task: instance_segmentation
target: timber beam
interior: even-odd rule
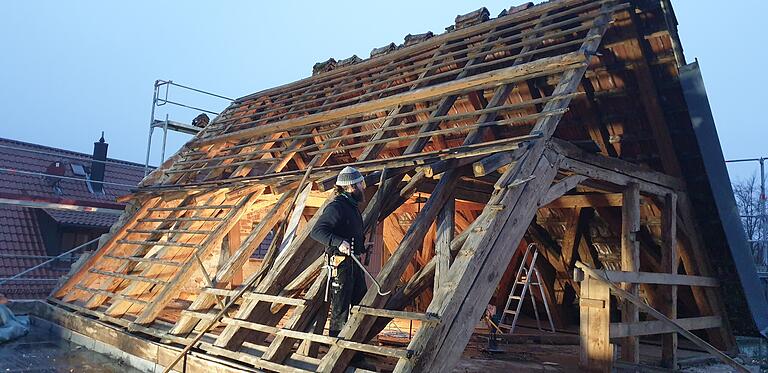
[[[560,139],[552,139],[552,148],[564,157],[563,161],[560,166],[562,170],[571,172],[588,177],[592,179],[604,181],[621,186],[626,186],[632,183],[638,184],[642,192],[658,196],[664,196],[670,192],[684,189],[684,182],[678,178],[644,168],[635,164],[618,159],[603,156],[586,152],[574,145]]]

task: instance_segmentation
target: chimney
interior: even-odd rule
[[[108,145],[105,141],[104,137],[104,133],[102,130],[102,135],[98,142],[94,142],[94,148],[93,152],[90,177],[92,189],[95,193],[103,193],[103,184],[97,182],[104,181],[105,167],[105,162],[107,158],[107,153]]]

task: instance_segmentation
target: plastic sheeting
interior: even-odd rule
[[[0,303],[0,343],[4,343],[16,339],[25,335],[29,332],[29,327],[30,321],[28,316],[17,316],[6,306]]]

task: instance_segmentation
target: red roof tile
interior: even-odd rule
[[[4,255],[46,256],[46,252],[34,212],[32,209],[14,206],[0,205],[0,256],[0,278],[7,278],[17,274],[42,262],[45,259],[31,258],[9,258]],[[0,293],[11,299],[26,299],[46,297],[52,290],[56,282],[46,281],[15,281],[0,285]],[[42,267],[22,277],[26,279],[48,279],[60,277],[64,272]]]
[[[107,213],[58,210],[52,209],[44,209],[45,212],[58,223],[61,224],[89,227],[108,228],[117,221],[119,215]]]

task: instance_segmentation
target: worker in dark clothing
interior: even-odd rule
[[[352,167],[346,167],[338,174],[336,182],[336,196],[325,208],[310,234],[312,238],[327,247],[326,253],[332,267],[331,296],[331,317],[329,335],[336,338],[348,318],[350,306],[359,304],[367,290],[364,275],[361,268],[356,265],[350,255],[360,255],[366,251],[366,246],[364,241],[362,217],[358,206],[364,199],[364,179],[361,173]]]

